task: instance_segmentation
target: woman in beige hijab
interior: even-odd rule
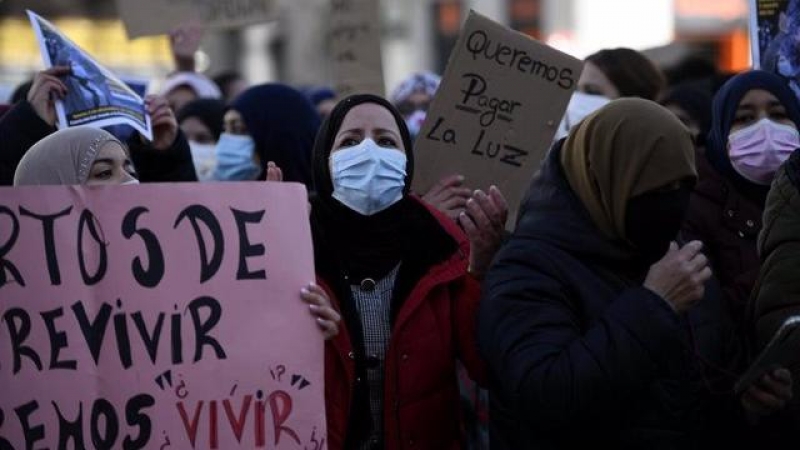
[[[479,342],[491,371],[493,449],[560,448],[609,448],[648,449],[721,448],[739,443],[737,432],[747,428],[732,388],[735,376],[721,376],[720,368],[737,370],[731,351],[741,347],[741,338],[734,335],[719,295],[705,289],[711,273],[698,241],[679,247],[676,240],[696,177],[693,142],[687,129],[665,108],[643,99],[622,99],[610,103],[574,127],[568,138],[555,146],[531,186],[514,234],[500,252],[486,278],[479,317]]]
[[[77,127],[59,131],[41,140],[26,153],[15,172],[14,186],[35,185],[117,185],[139,183],[127,150],[123,144],[111,134],[101,129],[86,127]]]

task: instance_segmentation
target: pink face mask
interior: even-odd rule
[[[794,127],[777,123],[765,117],[756,123],[739,130],[729,135],[729,154],[732,165],[737,172],[746,179],[754,183],[762,185],[769,185],[781,164],[786,161],[794,150],[800,147],[800,134]]]

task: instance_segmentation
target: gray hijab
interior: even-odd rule
[[[58,131],[43,139],[30,148],[18,165],[14,178],[14,186],[35,185],[81,185],[86,183],[93,163],[97,157],[99,151],[106,143],[115,142],[125,148],[119,140],[109,133],[101,129],[83,126]]]

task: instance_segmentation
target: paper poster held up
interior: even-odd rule
[[[475,189],[488,189],[492,184],[499,187],[509,203],[509,225],[514,222],[519,205],[532,176],[538,169],[549,147],[582,71],[581,61],[501,25],[475,12],[471,11],[449,61],[441,84],[415,144],[416,167],[414,191],[423,194],[444,177],[457,174],[465,176],[465,185]]]
[[[750,39],[753,67],[776,74],[784,79],[799,99],[800,97],[800,0],[750,0]]]
[[[85,125],[100,127],[119,125],[130,125],[148,139],[152,139],[152,125],[143,100],[135,91],[111,72],[100,64],[59,31],[55,26],[32,11],[27,12],[39,43],[46,70],[55,66],[67,66],[71,69],[70,73],[61,78],[68,90],[64,98],[55,102],[59,129]]]

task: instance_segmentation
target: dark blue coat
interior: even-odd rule
[[[595,226],[563,176],[556,146],[534,181],[520,215],[516,232],[498,256],[486,279],[479,321],[479,339],[482,353],[490,365],[492,401],[492,449],[623,448],[692,448],[703,445],[713,436],[718,445],[718,426],[731,427],[723,433],[730,437],[739,426],[738,407],[730,389],[732,367],[740,346],[723,311],[717,289],[710,285],[707,296],[688,316],[678,316],[662,298],[641,286],[649,267],[635,257],[625,245],[609,241]]]

